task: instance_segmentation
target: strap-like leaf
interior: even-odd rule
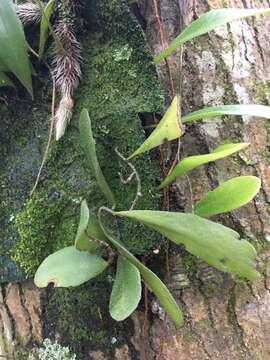
[[[170,106],[161,120],[155,129],[151,134],[145,141],[129,158],[130,159],[136,156],[152,149],[160,145],[166,141],[170,141],[179,138],[182,134],[180,122],[179,109],[180,105],[178,95],[173,100]]]
[[[199,120],[212,118],[224,115],[236,115],[245,116],[243,115],[258,117],[266,118],[270,119],[270,107],[262,105],[224,105],[220,106],[214,107],[209,107],[193,112],[182,117],[181,121],[184,124]]]
[[[55,287],[72,287],[80,285],[103,272],[108,267],[108,263],[100,257],[87,251],[79,251],[73,245],[62,249],[48,256],[39,267],[35,275],[34,281],[36,285],[41,288],[46,287],[49,283],[53,283]]]
[[[41,59],[43,56],[44,50],[48,36],[49,32],[50,19],[52,14],[54,10],[55,4],[55,0],[50,0],[47,4],[45,8],[42,13],[42,17],[40,27],[40,32],[39,51],[39,58]]]
[[[110,299],[110,304],[109,308],[112,318],[118,321],[124,320],[130,316],[137,307],[141,298],[141,280],[140,273],[136,266],[135,266],[124,257],[119,255],[117,263],[117,268],[116,277],[114,282],[112,291]]]
[[[239,176],[241,177],[236,177],[225,182],[221,185],[209,193],[201,200],[195,205],[195,214],[200,216],[207,217],[227,212],[240,207],[246,204],[253,199],[260,189],[261,184],[261,180],[259,178],[252,176]]]
[[[183,323],[183,317],[182,312],[171,294],[168,289],[162,281],[149,269],[144,265],[135,257],[116,239],[105,229],[101,222],[100,223],[102,229],[109,240],[113,246],[117,249],[119,253],[137,267],[141,274],[146,284],[157,297],[161,304],[167,312],[170,317],[174,322],[176,326],[181,326]]]
[[[167,186],[172,182],[178,177],[183,175],[197,167],[207,163],[221,159],[226,157],[247,147],[250,144],[246,143],[239,143],[237,144],[226,144],[222,145],[217,148],[212,152],[208,154],[202,155],[197,155],[188,157],[180,161],[173,170],[170,175],[168,175],[160,185],[157,190],[159,190]]]
[[[8,70],[15,74],[20,81],[33,98],[33,94],[30,63],[28,57],[25,37],[22,25],[16,14],[13,3],[9,0],[1,0],[0,3],[0,62],[4,64]]]
[[[242,19],[242,18],[268,13],[270,12],[270,8],[256,9],[241,9],[228,8],[222,9],[212,10],[204,14],[196,20],[191,23],[181,34],[174,39],[170,46],[163,51],[157,56],[155,58],[155,63],[158,63],[173,53],[177,49],[181,46],[186,42],[190,40],[213,30],[234,20]]]
[[[159,232],[175,243],[178,244],[183,244],[188,252],[203,259],[203,260],[220,270],[233,273],[250,280],[254,280],[258,279],[260,275],[255,269],[254,262],[256,256],[256,252],[253,246],[247,240],[239,240],[239,234],[236,232],[220,224],[207,220],[196,215],[161,211],[137,211],[118,212],[116,215],[135,219],[145,224]]]
[[[89,167],[93,171],[97,181],[97,183],[103,193],[113,208],[115,206],[115,198],[103,174],[99,164],[98,159],[96,152],[95,140],[94,140],[92,131],[91,122],[87,109],[83,109],[80,116],[80,124],[79,122],[81,144],[83,148],[88,161]]]

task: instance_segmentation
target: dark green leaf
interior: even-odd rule
[[[136,156],[152,149],[160,145],[166,141],[170,141],[178,138],[182,135],[182,131],[180,123],[179,107],[180,107],[179,101],[179,97],[175,96],[170,106],[161,120],[155,129],[151,134],[145,141],[129,158],[130,159]]]
[[[259,178],[252,176],[240,176],[227,181],[212,191],[207,194],[204,198],[195,205],[195,213],[200,216],[207,217],[218,214],[224,213],[240,207],[246,204],[253,199],[253,198],[258,192],[260,190],[261,182]]]
[[[239,234],[231,229],[219,224],[202,218],[196,215],[161,211],[138,211],[117,212],[116,215],[135,219],[145,224],[159,232],[175,243],[185,245],[187,251],[194,255],[199,257],[211,265],[222,271],[233,273],[250,280],[254,280],[258,279],[259,275],[255,268],[254,263],[256,252],[253,246],[247,240],[239,240]]]
[[[50,0],[47,4],[42,14],[42,17],[40,27],[40,33],[39,52],[39,58],[41,59],[43,56],[44,50],[48,36],[49,32],[49,28],[50,20],[52,14],[55,6],[55,0]]]
[[[9,71],[13,72],[20,81],[28,91],[33,98],[32,80],[31,77],[31,70],[30,63],[28,57],[26,43],[22,25],[16,14],[13,3],[9,0],[1,0],[0,3],[0,58],[1,62],[6,66]]]
[[[89,164],[90,168],[94,173],[98,184],[101,190],[113,208],[115,206],[115,198],[105,179],[99,164],[98,159],[96,152],[95,140],[94,140],[92,131],[91,122],[87,109],[83,109],[80,116],[80,122],[79,126],[80,130],[80,136],[81,144],[83,148]]]
[[[191,23],[188,27],[186,27],[182,33],[174,39],[170,46],[163,51],[157,56],[155,58],[155,62],[158,63],[173,53],[177,49],[181,46],[186,42],[190,40],[213,30],[234,20],[236,20],[251,16],[269,13],[270,12],[270,8],[254,9],[243,9],[228,8],[222,9],[212,10],[204,14],[196,20]]]
[[[222,106],[212,107],[208,107],[183,116],[181,120],[183,124],[190,123],[190,122],[205,119],[213,118],[224,115],[238,115],[245,116],[243,115],[258,117],[266,118],[270,119],[270,107],[262,105],[224,105]]]
[[[158,188],[159,190],[167,186],[172,182],[178,177],[183,175],[192,170],[204,164],[224,158],[249,146],[249,143],[237,143],[235,144],[226,144],[222,145],[215,149],[212,153],[201,155],[197,155],[188,157],[180,161],[173,170],[170,175],[167,176]]]
[[[45,259],[39,267],[35,275],[34,281],[36,285],[41,288],[46,287],[48,284],[53,283],[55,287],[72,287],[80,285],[102,273],[107,267],[108,263],[100,257],[87,251],[79,251],[73,245],[62,249],[52,254]]]
[[[157,297],[162,305],[169,315],[174,322],[176,326],[181,326],[183,323],[183,316],[181,311],[179,307],[171,294],[168,289],[162,281],[149,269],[144,265],[135,257],[117,240],[103,227],[100,222],[102,229],[107,237],[110,241],[113,246],[118,250],[118,252],[138,268],[144,280],[147,285]]]
[[[118,257],[116,278],[113,287],[110,299],[110,306],[109,306],[111,317],[117,321],[122,321],[129,317],[137,307],[141,298],[141,282],[140,273],[136,266],[135,266],[124,257],[120,256]]]

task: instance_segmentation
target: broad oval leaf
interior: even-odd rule
[[[253,246],[247,240],[239,240],[239,234],[231,229],[219,224],[192,214],[188,214],[160,211],[140,211],[133,211],[119,212],[115,214],[137,220],[145,224],[159,232],[178,245],[183,244],[188,252],[203,259],[204,261],[220,270],[233,273],[250,280],[255,280],[259,278],[260,274],[256,271],[254,262],[256,257],[256,252]]]
[[[205,197],[196,204],[194,210],[195,214],[200,216],[207,217],[227,212],[238,208],[246,204],[253,199],[254,196],[259,192],[261,184],[261,180],[259,178],[252,176],[239,176],[241,177],[236,177],[225,182],[221,185],[212,191],[208,193]]]
[[[7,67],[9,71],[13,72],[33,98],[32,80],[31,77],[31,69],[27,51],[26,41],[22,25],[16,14],[13,3],[9,0],[1,0],[0,3],[0,61]]]
[[[115,206],[115,198],[103,174],[99,164],[98,159],[96,152],[95,140],[94,140],[92,131],[91,122],[87,109],[83,109],[80,115],[80,120],[79,124],[80,136],[81,144],[87,158],[90,169],[94,172],[97,182],[101,190],[113,208]]]
[[[238,115],[242,116],[246,115],[250,116],[266,118],[270,119],[270,107],[262,105],[222,105],[224,106],[209,107],[193,112],[182,117],[181,121],[184,124],[199,120],[213,118],[218,116],[227,115]]]
[[[90,212],[87,203],[84,199],[81,204],[80,220],[75,240],[75,246],[78,250],[85,251],[95,252],[100,246],[98,242],[93,239],[97,239],[106,241],[106,237],[103,232],[99,224],[98,220],[96,216],[93,212]],[[93,238],[91,241],[91,235]]]
[[[41,288],[46,287],[48,284],[53,283],[55,287],[74,287],[80,285],[102,273],[107,267],[108,263],[100,257],[87,251],[79,251],[73,245],[62,249],[48,256],[39,267],[35,275],[34,281],[37,286]]]
[[[40,32],[39,51],[39,58],[41,59],[43,56],[44,50],[48,36],[49,32],[50,19],[52,14],[54,10],[55,4],[55,0],[50,0],[46,5],[45,9],[42,12],[42,17],[40,27]]]
[[[174,140],[178,138],[182,135],[182,131],[180,123],[180,117],[179,110],[180,112],[179,96],[175,96],[170,106],[161,120],[155,129],[151,134],[145,141],[129,158],[130,159],[136,156],[152,149],[160,145],[166,141]]]
[[[159,55],[155,57],[155,63],[158,63],[173,53],[177,49],[181,46],[186,42],[190,40],[213,30],[232,21],[241,19],[246,17],[258,15],[265,14],[270,12],[270,8],[254,9],[241,9],[228,8],[222,9],[212,10],[204,14],[194,21],[179,34],[172,42],[169,47],[162,51]]]
[[[0,71],[0,86],[2,87],[7,86],[11,87],[15,87],[13,82],[10,79],[5,73]]]
[[[151,290],[156,296],[161,304],[167,312],[170,317],[177,327],[183,325],[183,315],[181,310],[173,297],[168,289],[163,282],[159,279],[157,275],[144,265],[134,256],[116,239],[105,229],[101,222],[100,223],[102,229],[106,236],[110,241],[113,246],[117,249],[120,254],[137,267],[143,277],[144,281]]]
[[[158,189],[159,190],[167,186],[172,182],[178,177],[183,175],[192,170],[204,164],[224,158],[233,154],[249,146],[249,143],[237,143],[235,144],[226,144],[222,145],[217,148],[212,152],[208,154],[202,155],[197,155],[188,157],[180,161],[173,170],[170,175],[169,174],[159,186]]]
[[[141,280],[140,273],[136,266],[132,264],[129,260],[122,256],[118,256],[116,277],[114,282],[110,300],[109,310],[112,317],[114,319],[117,321],[122,321],[129,317],[134,311],[137,307],[140,301],[141,297]]]

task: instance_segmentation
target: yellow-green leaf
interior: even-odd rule
[[[196,20],[192,22],[189,26],[185,28],[181,34],[175,38],[168,48],[163,51],[157,56],[155,58],[155,63],[158,63],[170,55],[181,46],[186,42],[190,40],[213,30],[232,21],[241,19],[246,17],[258,15],[265,14],[270,12],[270,8],[252,9],[243,9],[228,8],[222,9],[212,10],[204,14]]]
[[[255,280],[259,278],[259,274],[255,268],[255,264],[256,252],[254,248],[248,241],[239,239],[239,234],[231,229],[222,225],[200,217],[198,215],[160,211],[137,210],[139,211],[133,211],[119,212],[115,214],[137,220],[154,229],[159,232],[178,245],[183,244],[188,252],[203,259],[204,261],[220,270],[233,273],[250,280]]]
[[[113,208],[116,204],[114,195],[111,190],[104,176],[99,164],[98,158],[96,152],[96,147],[95,142],[92,131],[91,122],[87,109],[83,109],[80,115],[80,120],[79,124],[81,144],[87,158],[89,167],[96,177],[97,183],[106,198]]]
[[[208,154],[202,155],[197,155],[188,157],[180,161],[173,170],[170,175],[169,174],[159,186],[158,189],[159,190],[167,186],[172,182],[178,177],[183,175],[201,165],[214,161],[224,158],[249,146],[249,143],[238,143],[234,144],[226,144],[222,145],[217,148],[212,152]]]
[[[113,319],[117,321],[123,321],[132,314],[137,307],[140,301],[141,297],[141,280],[140,273],[136,266],[132,264],[129,260],[122,256],[118,256],[116,277],[114,282],[112,291],[110,299],[110,303],[109,307],[110,313]]]
[[[161,120],[155,129],[151,134],[145,141],[129,158],[130,159],[136,156],[152,149],[160,145],[166,141],[170,141],[178,138],[182,135],[182,131],[180,123],[179,109],[180,105],[178,95],[173,100],[170,106]]]
[[[102,273],[107,267],[108,263],[100,257],[87,251],[79,251],[73,245],[62,249],[48,256],[39,267],[35,275],[34,281],[37,286],[41,288],[46,287],[48,284],[53,283],[55,287],[71,287],[78,286]]]
[[[243,115],[258,117],[266,118],[270,119],[270,107],[262,105],[224,105],[220,106],[214,107],[209,107],[193,112],[182,117],[181,121],[184,124],[199,120],[212,118],[224,115],[236,115],[245,116]]]
[[[55,0],[50,0],[46,5],[46,6],[42,13],[42,17],[40,27],[40,32],[39,51],[39,58],[41,59],[43,56],[44,51],[49,32],[50,19],[52,14],[54,10],[55,4]]]
[[[13,3],[9,0],[1,0],[0,3],[0,60],[10,72],[14,73],[33,98],[33,94],[31,72],[30,62],[28,57],[25,37],[22,25],[16,14]]]
[[[246,204],[253,199],[255,195],[259,192],[261,184],[261,180],[259,178],[252,176],[239,176],[241,177],[236,177],[225,182],[221,185],[212,191],[206,194],[206,196],[195,205],[195,213],[200,216],[207,217],[227,212],[238,208]]]

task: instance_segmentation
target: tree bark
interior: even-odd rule
[[[200,261],[192,259],[183,252],[175,249],[171,251],[171,269],[170,284],[186,314],[186,326],[177,332],[166,322],[155,320],[150,335],[152,353],[149,358],[162,359],[270,359],[270,348],[268,338],[270,327],[269,258],[269,241],[270,227],[269,206],[270,202],[269,125],[266,120],[246,117],[219,118],[188,126],[181,141],[181,157],[207,152],[228,139],[251,143],[249,149],[231,158],[220,161],[192,172],[191,176],[177,180],[171,190],[179,210],[187,209],[205,193],[225,180],[238,175],[256,175],[262,179],[262,188],[260,194],[248,205],[227,216],[223,216],[218,219],[235,229],[254,244],[259,252],[258,267],[263,275],[261,280],[253,284],[233,280],[231,276],[220,273]],[[157,68],[160,79],[170,99],[177,86],[179,77],[182,73],[182,112],[187,113],[206,106],[226,104],[249,104],[254,103],[269,104],[270,57],[268,52],[270,21],[268,16],[233,22],[195,40],[184,47],[182,68],[179,59],[179,53],[172,56]],[[182,27],[206,11],[225,6],[218,1],[195,1],[148,0],[141,7],[147,22],[146,32],[148,41],[154,53],[158,54],[180,31]],[[269,1],[229,1],[226,5],[239,8],[268,7]],[[176,204],[172,202],[171,206],[175,208]]]
[[[253,284],[233,279],[190,256],[182,249],[171,248],[167,281],[185,314],[185,326],[177,331],[166,317],[153,315],[153,321],[146,323],[144,314],[138,311],[132,317],[134,332],[132,343],[137,352],[130,351],[131,347],[128,343],[115,348],[114,359],[185,360],[220,359],[224,360],[253,359],[263,360],[270,359],[270,346],[268,338],[270,331],[270,280],[269,265],[270,253],[268,243],[270,239],[270,206],[269,125],[266,120],[247,117],[225,117],[186,126],[181,142],[181,157],[210,151],[227,140],[251,142],[249,149],[233,157],[193,171],[191,176],[179,180],[172,186],[170,206],[175,212],[187,209],[207,191],[233,176],[251,174],[262,178],[262,190],[251,204],[217,220],[235,229],[254,244],[259,251],[258,266],[263,279]],[[266,17],[236,21],[196,40],[185,46],[181,63],[179,51],[157,67],[157,72],[169,102],[174,94],[181,88],[182,112],[187,113],[209,105],[258,103],[269,104],[270,72],[269,42],[270,38],[270,18]],[[20,284],[2,285],[0,296],[0,340],[0,355],[15,354],[14,338],[23,339],[22,344],[30,346],[41,343],[44,333],[42,298],[46,300],[45,294],[35,289],[31,281]],[[171,42],[184,26],[209,9],[224,7],[223,2],[213,1],[143,0],[135,7],[137,16],[144,28],[148,42],[154,54],[158,53]],[[269,1],[251,1],[230,0],[227,5],[231,7],[268,7]],[[101,346],[83,358],[107,359],[105,348]],[[182,76],[182,86],[178,81]]]

